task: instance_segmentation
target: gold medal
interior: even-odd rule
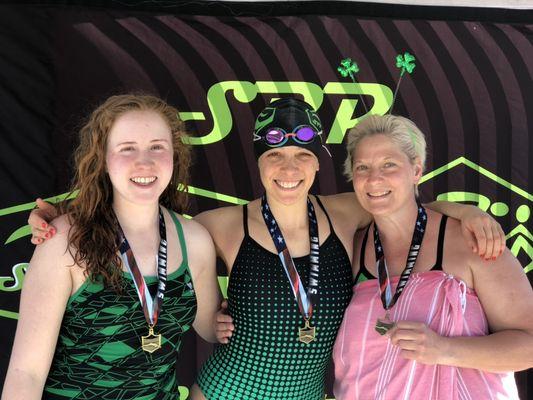
[[[153,326],[149,326],[149,331],[147,336],[142,336],[142,349],[147,352],[152,353],[161,348],[161,334],[156,334],[155,335]]]
[[[396,325],[390,319],[388,311],[383,319],[377,319],[375,326],[375,330],[381,335],[384,335],[391,329]]]
[[[299,329],[299,340],[304,343],[307,344],[311,342],[316,340],[316,327],[314,327],[310,326],[309,318],[308,320],[306,317],[304,327],[300,328]]]

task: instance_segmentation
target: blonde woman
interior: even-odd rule
[[[354,240],[353,274],[356,282],[350,304],[346,310],[334,350],[335,374],[335,395],[338,400],[353,399],[492,399],[518,399],[512,372],[533,367],[533,292],[522,268],[506,247],[498,260],[487,261],[473,253],[462,237],[460,222],[422,206],[417,198],[417,186],[425,166],[426,146],[424,136],[412,121],[398,116],[388,115],[368,117],[350,131],[347,138],[348,156],[345,165],[345,173],[352,181],[359,204],[375,219],[368,228],[358,231]]]

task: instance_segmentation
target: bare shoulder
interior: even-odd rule
[[[67,214],[63,214],[53,219],[49,224],[53,224],[56,229],[57,233],[54,237],[58,235],[68,235],[70,230],[72,226],[68,215]]]
[[[443,262],[442,267],[445,272],[454,276],[465,282],[468,287],[474,287],[475,280],[472,271],[472,265],[476,263],[479,256],[473,252],[467,244],[462,233],[460,221],[449,216],[446,223],[446,229],[444,239],[444,243]]]
[[[196,216],[194,219],[204,226],[209,232],[214,242],[217,255],[224,261],[229,271],[234,261],[241,243],[244,236],[243,217],[243,206],[230,206],[204,212]]]
[[[54,282],[58,287],[64,287],[67,292],[72,285],[72,274],[79,275],[83,280],[83,267],[75,264],[73,256],[74,252],[74,248],[69,248],[69,234],[71,229],[71,225],[66,216],[61,216],[52,221],[58,232],[52,238],[37,246],[30,261],[27,274],[25,280],[25,286],[40,288],[44,285]],[[69,286],[60,285],[60,282],[66,282]]]
[[[354,231],[369,224],[370,220],[370,216],[360,205],[354,192],[346,192],[334,195],[322,196],[320,198],[323,202],[327,210],[331,215],[333,219],[344,224],[348,224]]]
[[[186,245],[189,266],[195,275],[204,268],[209,268],[213,267],[215,258],[215,250],[212,238],[207,229],[199,223],[193,220],[186,218],[179,214],[174,213],[181,225]]]
[[[56,218],[51,222],[56,228],[57,233],[51,238],[36,247],[32,259],[39,259],[40,265],[45,258],[52,257],[57,261],[73,261],[69,251],[69,234],[70,236],[72,226],[67,215],[63,215]],[[43,260],[40,260],[42,256]]]
[[[444,244],[445,244],[445,249],[451,249],[458,259],[462,259],[470,263],[473,257],[479,257],[471,251],[466,242],[462,233],[461,226],[461,221],[451,217],[448,217],[446,223],[446,228]]]
[[[182,227],[187,244],[192,244],[199,243],[203,242],[212,243],[212,240],[209,231],[200,223],[195,220],[183,217],[182,214],[174,213],[180,223]]]
[[[340,208],[353,207],[353,202],[357,202],[354,192],[343,192],[345,193],[334,194],[336,195],[319,196],[324,203],[324,205],[328,205],[334,208],[338,207]]]
[[[222,228],[222,230],[227,229],[227,227],[242,220],[242,206],[230,206],[228,207],[223,207],[211,210],[205,211],[195,216],[193,219],[202,225],[211,233],[216,232]]]

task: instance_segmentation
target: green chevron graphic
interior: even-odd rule
[[[455,160],[426,174],[421,178],[420,183],[421,184],[459,165],[463,164],[499,184],[530,201],[533,201],[533,195],[511,183],[482,167],[469,160],[462,156]]]
[[[530,261],[523,269],[526,274],[533,270],[533,236],[524,224],[529,220],[531,213],[530,205],[522,204],[516,211],[515,218],[519,224],[506,235],[506,238],[512,253],[516,258],[522,250],[529,257]],[[464,157],[460,157],[428,173],[423,176],[420,181],[421,184],[430,180],[441,174],[461,165],[468,167],[491,180],[505,187],[513,192],[529,201],[533,201],[533,195],[482,167]],[[478,193],[454,191],[437,195],[437,200],[444,200],[456,202],[475,202],[483,210],[494,215],[496,217],[501,217],[509,214],[509,206],[501,202],[495,202],[491,204],[491,200],[488,197]]]

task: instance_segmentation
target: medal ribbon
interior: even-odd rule
[[[427,220],[427,215],[425,210],[418,201],[418,212],[409,252],[407,258],[405,267],[398,282],[394,296],[392,296],[392,290],[384,253],[380,239],[377,225],[374,222],[374,244],[378,275],[379,285],[382,303],[385,310],[388,310],[393,307],[404,289],[415,265],[420,249],[425,232]]]
[[[147,323],[151,328],[156,325],[165,293],[167,274],[167,251],[166,228],[161,208],[159,208],[159,222],[160,240],[158,254],[156,257],[156,262],[158,266],[158,286],[156,296],[152,298],[143,276],[139,269],[132,250],[127,240],[119,223],[118,222],[119,234],[119,247],[122,260],[133,278],[134,283]]]
[[[265,223],[268,228],[282,264],[286,273],[301,314],[307,321],[311,318],[313,311],[313,305],[316,304],[316,299],[318,295],[319,259],[319,246],[318,225],[315,210],[309,198],[307,198],[307,207],[309,223],[310,251],[310,271],[307,292],[305,289],[299,276],[280,229],[270,209],[265,195],[263,195],[261,202],[261,210]]]

